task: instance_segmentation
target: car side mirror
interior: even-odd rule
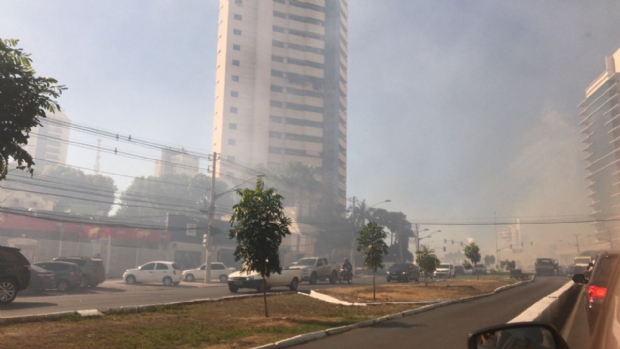
[[[557,330],[552,325],[542,322],[521,322],[495,326],[480,330],[470,334],[468,341],[468,349],[497,348],[531,348],[569,349],[568,345]]]
[[[584,284],[587,282],[584,274],[574,274],[572,278],[573,281],[577,284]]]

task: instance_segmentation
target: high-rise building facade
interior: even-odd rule
[[[253,166],[298,162],[315,167],[325,188],[325,194],[342,207],[346,204],[347,62],[348,3],[344,0],[220,0],[213,140],[212,149],[227,160]],[[217,172],[246,176],[231,169],[222,168]]]
[[[48,114],[46,118],[41,118],[41,125],[32,129],[28,143],[25,147],[26,151],[34,158],[35,164],[35,172],[42,173],[43,168],[47,166],[66,165],[69,138],[70,132],[70,119],[62,112],[58,111],[52,114]]]
[[[620,229],[620,222],[613,220],[615,218],[620,218],[620,61],[620,49],[611,56],[606,56],[606,70],[586,89],[586,98],[579,105],[582,110],[579,116],[583,117],[580,123],[583,127],[584,159],[587,163],[586,169],[589,173],[586,177],[589,181],[590,196],[592,203],[593,217],[598,220],[594,223],[597,240],[602,241],[611,241],[616,238]]]
[[[158,177],[167,175],[184,174],[191,176],[197,175],[199,172],[199,166],[200,160],[198,156],[190,154],[183,149],[175,149],[167,148],[162,150],[161,159],[156,161],[154,175]]]

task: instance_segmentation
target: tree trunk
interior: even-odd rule
[[[479,273],[480,272],[476,271],[476,264],[478,263],[474,263],[474,272],[476,272],[477,278],[478,281],[479,279]]]
[[[264,276],[262,280],[263,286],[263,293],[264,299],[265,315],[267,318],[269,317],[268,310],[266,295],[266,280]]]
[[[376,301],[376,293],[375,276],[375,271],[373,271],[373,301],[377,302]]]

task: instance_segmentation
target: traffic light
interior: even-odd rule
[[[454,240],[451,240],[451,244],[454,244]]]
[[[204,234],[203,237],[203,247],[206,247],[207,245],[207,234]]]
[[[445,253],[446,251],[446,247],[444,245],[443,250]]]

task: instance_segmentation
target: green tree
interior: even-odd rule
[[[462,266],[463,266],[465,270],[470,270],[474,269],[473,265],[468,261],[463,261]]]
[[[115,215],[119,217],[125,217],[134,223],[151,224],[155,223],[162,225],[166,223],[166,212],[200,216],[204,217],[208,204],[206,200],[207,190],[210,186],[211,178],[203,174],[197,174],[193,176],[182,174],[175,174],[157,177],[153,176],[147,177],[138,177],[134,179],[129,187],[120,196],[122,206]],[[216,211],[220,213],[229,211],[233,203],[234,192],[224,196],[217,200]],[[227,185],[221,181],[216,181],[216,192],[221,193],[227,191]]]
[[[475,271],[476,264],[481,260],[480,250],[478,246],[475,242],[471,242],[463,248],[463,251],[466,257],[473,263],[474,271]],[[477,279],[479,279],[479,275],[477,272]]]
[[[429,248],[429,246],[425,245],[421,245],[420,250],[416,252],[416,262],[420,269],[424,277],[425,285],[426,287],[427,283],[427,277],[432,277],[434,272],[440,264],[440,261],[436,255],[434,249]]]
[[[364,268],[373,271],[373,300],[376,301],[376,289],[375,280],[376,272],[383,267],[383,258],[388,252],[388,247],[385,241],[387,234],[382,227],[373,222],[370,222],[365,225],[359,233],[357,250],[363,253],[363,262]]]
[[[486,255],[484,258],[484,265],[488,267],[494,265],[495,261],[495,256],[491,255]]]
[[[37,77],[35,71],[31,65],[32,61],[30,54],[24,53],[22,49],[17,48],[18,40],[0,38],[0,180],[4,180],[8,172],[9,160],[13,158],[17,163],[17,169],[26,170],[32,175],[34,171],[32,167],[34,163],[32,156],[22,147],[28,144],[29,134],[34,127],[41,125],[40,119],[46,117],[47,112],[52,113],[61,108],[55,100],[67,88],[58,84],[56,79],[45,77]]]
[[[279,257],[279,248],[284,237],[290,233],[289,227],[292,221],[284,215],[282,203],[284,199],[281,195],[276,193],[274,188],[265,189],[263,180],[258,178],[255,189],[245,189],[236,191],[241,198],[238,204],[234,205],[230,223],[232,227],[229,234],[231,239],[236,239],[238,245],[234,253],[236,261],[244,261],[240,271],[256,271],[262,276],[262,286],[258,289],[263,291],[265,310],[265,316],[269,317],[266,296],[266,278],[275,273],[281,274],[282,269]]]

